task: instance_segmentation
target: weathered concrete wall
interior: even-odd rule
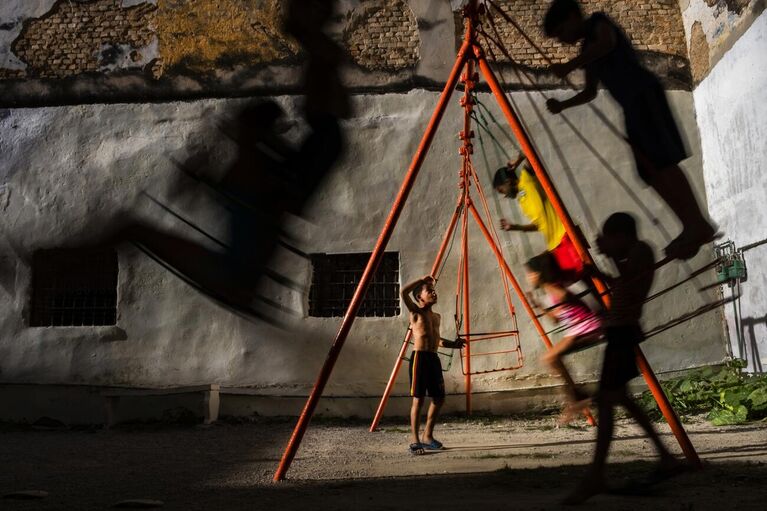
[[[695,90],[694,95],[703,151],[703,165],[708,198],[712,215],[728,238],[742,246],[767,237],[767,213],[764,208],[767,194],[767,130],[765,120],[767,116],[767,69],[764,62],[767,51],[767,13],[762,13],[749,29],[722,58]],[[728,319],[734,355],[749,359],[749,367],[755,369],[754,361],[760,359],[763,366],[767,364],[767,245],[745,253],[749,273],[742,300],[743,325],[741,334],[746,344],[745,348],[737,345],[736,327],[728,307]]]
[[[694,84],[700,83],[734,44],[748,29],[754,21],[762,12],[767,4],[764,0],[679,0],[686,34],[690,63]]]
[[[280,0],[203,0],[10,0],[0,3],[0,106],[14,106],[0,112],[0,295],[0,382],[14,385],[0,390],[21,403],[17,389],[31,391],[34,410],[63,409],[56,391],[42,393],[27,384],[66,384],[67,403],[84,402],[86,410],[67,404],[72,419],[93,420],[93,385],[157,386],[211,383],[248,388],[249,395],[223,398],[222,407],[232,413],[293,413],[307,393],[339,324],[339,318],[307,318],[310,263],[285,253],[273,264],[304,286],[299,292],[270,286],[264,292],[298,312],[283,330],[242,320],[218,308],[129,246],[119,250],[118,323],[113,327],[29,328],[30,259],[34,249],[78,245],[113,226],[131,210],[177,232],[207,243],[141,197],[143,190],[163,200],[178,172],[172,162],[203,150],[224,164],[234,151],[215,126],[244,103],[243,95],[274,95],[293,119],[302,101],[296,95],[303,55],[279,27]],[[353,252],[370,250],[433,108],[440,87],[454,62],[457,0],[342,0],[331,31],[349,49],[351,62],[343,78],[356,94],[354,117],[345,123],[349,150],[314,201],[306,220],[295,219],[288,228],[307,252]],[[561,119],[544,114],[542,98],[517,91],[513,95],[568,205],[590,239],[610,212],[629,209],[640,218],[641,234],[660,251],[679,228],[655,195],[639,184],[628,149],[586,107],[568,113],[568,120],[582,132],[582,139]],[[679,6],[671,0],[623,1],[587,0],[587,11],[605,9],[627,28],[646,63],[663,77],[694,155],[685,165],[700,195],[704,192],[702,164]],[[453,101],[389,248],[400,252],[400,277],[403,283],[428,271],[455,201],[461,112]],[[384,387],[407,324],[404,313],[398,318],[362,318],[357,321],[326,392],[339,398],[323,401],[323,410],[338,415],[367,415]],[[548,402],[560,381],[538,362],[543,347],[521,308],[518,315],[525,368],[475,378],[476,408],[499,411]],[[645,344],[648,356],[659,373],[719,362],[726,356],[722,315],[715,311],[673,329]],[[495,261],[478,232],[472,232],[473,330],[508,329]],[[700,295],[694,289],[714,280],[710,274],[648,305],[645,324],[651,329],[718,298],[716,291]],[[556,59],[566,59],[573,51],[541,38],[539,25],[545,2],[501,2]],[[502,36],[513,52],[555,97],[568,95],[541,71],[541,59],[505,26]],[[538,236],[503,235],[507,257],[522,279],[521,263],[544,247]],[[224,232],[215,201],[202,198],[175,205],[215,234]],[[439,285],[446,338],[454,334],[451,318],[456,262],[453,252]],[[599,370],[600,349],[572,356],[573,375],[580,381],[594,381]],[[655,290],[676,282],[712,256],[708,250],[688,265],[667,265],[658,275]],[[522,219],[511,202],[492,200],[493,215]],[[596,104],[620,126],[620,112],[604,93]],[[463,380],[456,363],[446,379],[449,392],[461,393]],[[492,169],[506,161],[501,152],[488,146],[488,165]],[[475,161],[487,183],[485,164],[477,142]],[[296,125],[287,134],[295,142],[302,137],[304,127]],[[487,94],[479,94],[498,119],[502,116]],[[403,413],[408,399],[396,398],[392,410]],[[463,399],[453,395],[447,407],[460,410]],[[404,372],[394,393],[407,394]],[[477,369],[488,369],[504,361],[477,362]],[[515,89],[519,83],[507,71],[506,79]],[[17,409],[16,419],[35,416]],[[493,128],[497,139],[506,140],[500,128]]]
[[[179,159],[202,148],[216,151],[218,161],[232,152],[213,125],[243,100],[206,100],[156,104],[126,104],[4,110],[0,122],[2,184],[4,276],[0,298],[0,382],[47,383],[170,385],[217,382],[229,386],[252,386],[265,394],[304,395],[311,386],[340,320],[305,317],[311,269],[306,261],[284,253],[274,265],[305,285],[301,293],[275,287],[266,291],[300,313],[284,331],[240,319],[218,308],[129,246],[120,250],[119,314],[117,327],[77,328],[27,328],[25,319],[30,285],[29,256],[35,248],[76,245],[121,217],[127,204],[136,206],[141,214],[189,236],[195,236],[137,195],[142,189],[162,199],[176,171],[169,157]],[[343,160],[317,196],[307,218],[289,226],[307,252],[370,251],[438,95],[423,90],[404,94],[354,96],[356,115],[344,125],[350,142]],[[567,115],[638,197],[634,202],[560,118],[544,117],[557,137],[557,145],[549,138],[524,93],[513,94],[569,206],[591,240],[599,223],[616,210],[634,211],[640,219],[642,235],[660,250],[666,241],[640,208],[652,209],[672,236],[679,229],[655,195],[638,184],[627,148],[585,107]],[[427,272],[455,202],[458,164],[456,133],[460,130],[461,114],[456,102],[452,103],[389,248],[400,252],[402,282]],[[382,391],[406,327],[405,314],[398,318],[360,318],[355,325],[326,393],[347,396],[377,396]],[[646,343],[649,360],[661,372],[722,361],[724,354],[721,315],[711,312]],[[498,281],[495,261],[476,230],[472,232],[473,326],[484,329],[504,329],[502,294],[491,285]],[[521,370],[475,378],[476,391],[514,390],[557,383],[538,362],[543,348],[521,307],[518,317],[527,364]],[[645,324],[650,328],[716,299],[715,291],[700,296],[690,285],[648,305]],[[670,92],[671,101],[689,137],[694,156],[685,164],[699,192],[703,193],[700,153],[690,92]],[[537,236],[504,236],[507,256],[518,272],[523,261],[543,247]],[[451,323],[455,252],[439,285],[447,338],[454,334]],[[599,371],[599,349],[574,355],[572,365],[575,378],[590,382]],[[215,232],[219,228],[213,203],[203,200],[182,210]],[[655,290],[685,277],[689,269],[675,263],[660,271]],[[621,114],[603,93],[595,103],[619,124]],[[462,378],[456,364],[446,378],[449,392],[461,392]],[[349,400],[344,413],[366,414],[371,400]],[[296,115],[298,99],[278,97],[290,116]],[[504,215],[520,218],[513,204],[505,200],[500,206]],[[490,165],[494,168],[504,160],[489,147]],[[695,268],[711,257],[707,250],[690,264]],[[500,120],[500,113],[486,94],[480,96]],[[570,166],[560,163],[554,148],[562,148]],[[407,384],[403,373],[395,392],[404,395]],[[301,137],[300,125],[288,133],[294,140]],[[484,163],[478,151],[475,161],[483,173]],[[699,286],[714,278],[708,275],[698,281]],[[535,108],[542,109],[542,100],[536,95]]]
[[[89,103],[187,99],[192,98],[292,94],[298,87],[303,56],[295,42],[281,30],[282,0],[130,0],[8,0],[0,6],[0,106],[18,107]],[[454,37],[461,31],[462,19],[450,3],[442,0],[341,0],[329,32],[349,50],[349,64],[344,71],[344,81],[356,92],[407,91],[417,87],[440,89],[455,59]],[[622,1],[589,0],[584,3],[588,12],[604,9],[618,20],[632,37],[646,64],[660,75],[671,88],[687,90],[691,85],[679,7],[671,0]],[[575,47],[565,47],[542,36],[540,27],[546,6],[546,2],[501,0],[501,4],[556,61],[574,55]],[[546,88],[557,88],[561,82],[543,72],[544,61],[509,24],[497,17],[499,30],[514,59],[528,67]],[[523,81],[509,75],[506,80],[516,85]],[[495,49],[502,65],[506,59]]]
[[[104,101],[130,101],[285,93],[295,92],[299,84],[303,55],[295,41],[282,30],[282,0],[245,1],[241,0],[135,0],[27,1],[12,0],[0,7],[0,20],[7,28],[0,32],[0,106],[34,106]],[[329,32],[350,51],[345,80],[351,87],[366,90],[389,87],[409,88],[416,84],[431,84],[444,80],[453,59],[451,46],[438,43],[452,39],[452,14],[447,3],[433,0],[341,0]]]

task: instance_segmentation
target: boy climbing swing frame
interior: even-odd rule
[[[579,256],[585,264],[594,264],[582,235],[567,211],[517,113],[513,108],[488,62],[477,35],[479,20],[485,8],[479,5],[479,0],[470,0],[463,11],[466,27],[465,34],[454,64],[423,136],[413,158],[368,262],[355,291],[312,390],[300,415],[274,476],[274,482],[283,480],[295,456],[339,355],[348,336],[371,280],[379,264],[434,138],[452,94],[463,74],[464,80],[476,84],[477,80],[476,65],[499,105],[515,138],[530,164],[542,188],[563,224]],[[636,352],[638,366],[649,388],[687,459],[693,466],[700,466],[699,457],[661,387],[641,348],[637,345]],[[551,342],[520,289],[516,290],[546,348],[551,348]],[[465,111],[462,138],[470,143],[471,131],[471,102],[461,101]],[[513,284],[516,280],[500,251],[495,254],[503,271]],[[491,240],[492,236],[473,207],[471,212],[487,239]],[[600,295],[605,297],[605,306],[609,305],[604,284],[596,279],[594,285]],[[566,382],[572,385],[572,379],[566,374]],[[457,210],[452,221],[457,221]]]

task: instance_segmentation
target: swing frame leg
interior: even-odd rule
[[[302,411],[273,478],[274,482],[283,480],[294,458],[343,346],[348,336],[371,280],[379,265],[392,234],[424,161],[456,85],[470,49],[470,36],[466,38],[458,53],[457,59],[440,97],[437,105],[395,200],[369,260],[345,314],[338,332],[321,369],[311,393]]]
[[[568,235],[582,260],[587,264],[593,264],[593,260],[580,233],[563,204],[517,115],[514,111],[486,59],[483,50],[477,45],[473,45],[474,52],[478,59],[480,69],[521,147],[532,167],[542,187],[563,224]],[[649,388],[689,463],[698,468],[702,467],[700,459],[686,432],[663,390],[656,376],[641,349],[636,347],[637,363]],[[604,298],[605,307],[609,307],[609,295],[602,295],[606,290],[606,285],[597,279],[593,280],[597,290]]]
[[[465,343],[463,351],[462,362],[464,372],[465,398],[466,412],[469,417],[472,413],[471,378],[471,341],[470,334],[471,330],[469,272],[468,231],[468,210],[472,205],[468,191],[468,187],[463,189],[464,201],[464,209],[462,221],[462,231],[461,235],[462,253],[462,267],[458,270],[462,274],[463,296],[464,294],[463,306],[464,339]],[[463,173],[466,174],[468,170],[465,163]]]

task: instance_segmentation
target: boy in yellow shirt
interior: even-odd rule
[[[508,198],[517,199],[523,214],[531,223],[524,225],[512,224],[505,219],[501,219],[501,228],[506,231],[535,232],[540,232],[545,238],[547,250],[554,256],[567,281],[573,282],[580,280],[583,270],[583,263],[556,212],[530,170],[523,166],[517,175],[517,171],[525,159],[524,155],[520,153],[516,160],[497,170],[493,181],[493,185],[496,191]]]

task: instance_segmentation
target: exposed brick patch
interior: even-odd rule
[[[696,21],[692,26],[690,45],[690,57],[691,69],[693,80],[697,83],[701,81],[706,75],[710,68],[710,48],[705,34],[700,21]]]
[[[407,4],[401,0],[373,0],[362,3],[353,13],[351,21],[344,32],[344,41],[354,61],[363,68],[370,70],[387,70],[394,71],[413,67],[418,63],[420,42],[417,23],[414,14]]]
[[[157,32],[160,42],[160,51],[163,61],[161,66],[155,68],[156,72],[175,69],[214,74],[218,69],[239,66],[255,67],[294,60],[299,52],[298,44],[281,31],[281,0],[263,0],[258,2],[250,0],[160,0],[158,4],[157,23]]]
[[[623,27],[637,50],[641,52],[651,52],[686,58],[687,50],[681,12],[677,2],[664,0],[580,0],[587,17],[591,12],[604,11]],[[565,46],[543,34],[542,24],[549,2],[537,0],[496,0],[500,5],[555,62],[564,62],[577,55],[577,46]],[[535,68],[546,67],[546,62],[514,28],[496,13],[494,18],[504,44],[515,61],[523,65]],[[456,37],[459,42],[463,36],[463,22],[460,13],[456,13]],[[509,61],[496,50],[496,56],[501,63]],[[485,26],[488,33],[493,34],[491,27]]]
[[[153,24],[157,7],[148,3],[122,9],[122,0],[96,0],[88,2],[71,2],[67,0],[60,0],[45,16],[27,21],[19,36],[12,44],[13,53],[27,65],[25,76],[47,78],[63,78],[89,72],[100,71],[104,52],[121,46],[131,48],[137,52],[151,43],[154,38]],[[135,54],[131,58],[138,59],[141,55]]]
[[[21,69],[14,69],[0,68],[0,80],[7,79],[12,79],[23,78],[27,76],[26,71]]]

